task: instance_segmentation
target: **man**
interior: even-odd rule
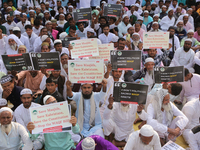
[[[171,5],[170,8],[172,8],[175,13],[178,6],[177,4],[178,4],[177,0],[173,0]]]
[[[132,26],[127,29],[127,34],[122,37],[126,40],[127,40],[127,35],[128,37],[130,33],[130,37],[131,37],[134,32],[134,27]],[[130,42],[132,42],[132,39],[130,38]]]
[[[159,23],[161,27],[161,28],[163,31],[167,31],[170,26],[174,26],[175,22],[175,18],[173,16],[173,9],[169,8],[168,13],[168,15],[162,18],[162,19]]]
[[[147,24],[147,31],[153,30],[152,29],[152,27],[154,22],[158,22],[159,18],[159,15],[157,14],[156,13],[153,17],[153,21]],[[160,29],[160,24],[159,27]]]
[[[29,52],[28,51],[26,47],[27,46],[21,45],[20,45],[18,49],[18,54],[21,54]]]
[[[143,14],[143,22],[147,27],[147,23],[148,24],[153,21],[153,18],[149,15],[149,11],[147,10],[145,10]]]
[[[129,17],[133,15],[137,17],[137,19],[138,19],[140,15],[139,15],[137,11],[135,11],[135,5],[133,3],[130,7],[130,9],[131,10],[127,11],[128,18],[131,18]]]
[[[184,26],[183,26],[186,30],[187,31],[191,29],[194,30],[194,26],[188,21],[189,19],[189,15],[187,14],[186,13],[183,17],[183,22]]]
[[[163,31],[159,29],[160,24],[159,26],[158,22],[153,22],[151,27],[152,29],[148,31],[151,32],[163,32]]]
[[[2,25],[6,27],[6,31],[7,35],[11,35],[10,34],[9,28],[12,26],[15,27],[16,25],[16,24],[13,19],[14,18],[12,15],[11,17],[9,13],[6,18],[7,20],[7,22],[3,24]]]
[[[34,141],[34,149],[42,149],[42,148],[45,144],[45,149],[60,149],[73,150],[75,149],[74,142],[71,137],[71,134],[68,132],[56,132],[58,133],[43,134],[45,135],[36,134],[30,134],[30,138]],[[77,121],[76,117],[72,116],[71,117],[70,122],[72,125],[72,132],[76,134],[78,134],[80,130],[78,123],[77,125]],[[44,97],[43,102],[46,105],[54,103],[57,103],[57,100],[52,96],[48,95]],[[35,126],[33,122],[29,122],[27,126],[27,130],[28,129],[30,133],[32,133],[32,131],[35,127]]]
[[[40,36],[38,35],[42,36],[40,35],[41,29],[44,27],[41,25],[41,21],[39,19],[35,19],[34,22],[33,32],[37,35]]]
[[[131,50],[132,49],[131,46],[131,42],[127,41],[126,42],[124,38],[119,38],[118,41],[118,47],[114,49],[117,50]],[[126,47],[127,44],[128,47]]]
[[[31,25],[30,21],[27,20],[27,15],[24,13],[22,13],[21,21],[19,22],[18,22],[16,26],[19,27],[22,34],[25,32],[25,26],[29,24],[30,25]]]
[[[186,21],[188,16],[188,21],[191,25],[194,25],[194,18],[190,15],[192,14],[192,10],[188,9],[186,14],[180,15],[177,21],[181,20],[185,21],[183,19],[184,16],[187,16],[186,19]]]
[[[101,40],[102,44],[106,44],[110,43],[113,37],[114,35],[115,37],[115,34],[108,32],[110,31],[109,26],[107,23],[106,25],[105,25],[102,27],[103,33],[99,35],[98,39],[99,38]]]
[[[64,1],[58,0],[57,1],[57,6],[54,7],[54,12],[55,10],[58,15],[58,8],[61,7],[63,8],[64,14],[66,14],[66,8],[64,7],[62,7],[62,2]]]
[[[21,124],[24,128],[26,128],[27,131],[27,126],[30,121],[31,121],[29,109],[31,107],[35,107],[40,106],[40,105],[33,102],[32,103],[33,98],[33,94],[31,90],[26,88],[24,89],[20,92],[22,104],[17,107],[14,112],[14,117],[17,123]]]
[[[46,20],[45,25],[47,29],[48,35],[51,39],[53,41],[57,39],[57,37],[58,31],[53,29],[52,30],[52,25],[51,21],[47,21]]]
[[[174,14],[175,19],[177,22],[177,18],[178,19],[181,14],[182,16],[181,10],[183,9],[179,6],[178,6]]]
[[[194,72],[193,66],[194,64],[194,56],[195,54],[193,50],[191,49],[192,41],[191,39],[186,39],[184,43],[184,46],[179,48],[180,49],[177,49],[174,55],[174,59],[173,57],[171,64],[170,63],[170,67],[177,66],[183,66],[188,69],[189,69],[189,70],[191,73]]]
[[[38,37],[33,31],[32,26],[30,25],[26,25],[25,27],[26,33],[25,31],[22,35],[26,36],[28,38],[30,45],[29,53],[30,52],[34,52],[34,48],[33,45],[35,41]]]
[[[76,23],[78,27],[78,30],[76,30],[76,34],[79,38],[80,36],[80,39],[85,39],[87,35],[86,36],[87,32],[86,34],[86,29],[84,27],[84,23],[82,22],[78,22]]]
[[[101,27],[106,24],[108,23],[105,16],[101,16],[99,19],[99,24],[98,22],[98,18],[100,14],[103,14],[103,11],[101,11],[97,16],[95,21],[94,24],[92,20],[92,24],[91,27],[96,30],[97,36],[101,34],[103,32]]]
[[[152,127],[149,125],[144,125],[141,129],[132,133],[129,137],[125,147],[124,150],[151,150],[149,149],[160,150],[161,148],[161,146],[159,137],[156,131],[154,131]]]
[[[43,26],[47,24],[46,23],[47,21],[51,21],[52,17],[50,16],[50,12],[47,10],[44,11],[43,23],[42,24]]]
[[[18,50],[17,52],[19,46],[22,45],[23,45],[23,44],[17,36],[13,34],[12,34],[7,37],[6,47],[5,45],[5,50],[7,55],[12,54],[18,54]]]
[[[135,32],[139,34],[140,36],[140,38],[143,42],[143,33],[146,31],[142,29],[141,26],[142,25],[140,21],[139,23],[138,20],[135,24]]]
[[[68,55],[69,55],[69,50],[67,48],[63,47],[62,46],[62,41],[58,39],[57,38],[54,42],[54,49],[53,49],[49,52],[59,52],[60,54],[65,53]]]
[[[6,107],[4,107],[0,109],[0,122],[1,124],[0,129],[1,127],[0,134],[1,138],[0,149],[17,149],[28,150],[32,150],[33,146],[32,142],[29,138],[29,136],[26,130],[23,126],[18,123],[12,122],[13,116],[13,112],[10,108]]]
[[[78,119],[78,123],[80,127],[81,134],[85,137],[87,137],[93,135],[99,135],[102,137],[104,137],[103,133],[102,126],[101,118],[99,108],[99,103],[104,96],[106,91],[107,81],[105,80],[102,81],[102,87],[103,87],[102,91],[98,93],[94,93],[92,92],[93,88],[91,84],[83,84],[81,87],[82,92],[72,92],[71,87],[71,83],[69,80],[66,82],[67,88],[67,93],[68,99],[73,100],[75,101],[77,105],[77,109],[75,115]]]
[[[122,18],[124,19],[120,22],[122,23],[119,23],[118,28],[119,32],[118,33],[119,37],[123,37],[127,32],[127,29],[132,25],[129,23],[129,19],[128,15],[125,14],[125,16],[124,14]]]
[[[187,34],[187,32],[183,26],[183,21],[179,20],[177,23],[177,27],[175,31],[175,34],[179,39],[180,42]]]
[[[9,106],[7,104],[7,100],[3,98],[0,98],[0,109],[4,107],[5,107]]]
[[[160,13],[160,14],[159,18],[162,19],[166,16],[167,16],[167,8],[164,4],[162,7],[162,12],[159,11],[158,13]]]
[[[132,40],[131,47],[132,45],[132,50],[139,50],[139,43],[141,42],[140,39],[140,35],[137,33],[133,33],[131,39]]]

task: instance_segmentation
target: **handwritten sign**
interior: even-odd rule
[[[68,63],[69,80],[73,83],[98,83],[102,82],[104,75],[104,61],[102,60],[69,60]]]
[[[163,146],[161,150],[186,150],[177,144],[171,141],[168,142]]]
[[[31,119],[35,126],[35,129],[31,132],[34,134],[44,133],[59,132],[66,132],[68,131],[64,129],[71,127],[71,123],[69,122],[71,117],[69,111],[67,102],[62,102],[58,103],[55,103],[47,105],[37,107],[33,107],[29,108]]]
[[[144,32],[143,35],[143,49],[158,48],[169,48],[169,32]]]
[[[97,39],[95,38],[91,38],[93,39],[84,39],[80,40],[70,41],[70,43],[73,47],[73,49],[71,51],[71,57],[74,58],[90,57],[95,56],[99,56],[99,52],[98,48]]]
[[[114,44],[112,43],[108,43],[110,44],[104,44],[98,45],[99,52],[99,56],[90,57],[89,59],[103,59],[105,61],[110,61],[110,51],[113,50],[114,50]]]

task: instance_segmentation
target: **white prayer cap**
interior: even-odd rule
[[[131,7],[136,5],[135,4],[131,4],[130,8]]]
[[[158,24],[158,22],[153,22],[152,25],[154,24]]]
[[[90,28],[89,29],[88,27],[87,32],[95,33],[94,29]]]
[[[45,13],[49,13],[48,9],[47,11],[46,9],[44,12],[45,15]]]
[[[45,22],[45,25],[49,23],[51,23],[51,20],[50,22],[49,20]]]
[[[9,29],[9,30],[13,30],[14,26],[10,26]]]
[[[81,145],[81,146],[83,150],[95,150],[95,141],[90,137],[85,138],[82,142]]]
[[[49,4],[49,2],[45,2],[45,4]]]
[[[140,7],[140,6],[137,2],[135,5],[136,7]]]
[[[31,90],[27,88],[23,89],[20,93],[21,96],[25,94],[31,94],[32,95],[33,94]]]
[[[34,12],[36,11],[32,9],[28,12]]]
[[[49,37],[47,35],[43,35],[41,38],[41,41],[43,42]]]
[[[125,2],[123,1],[121,1],[121,4]]]
[[[194,10],[192,8],[188,8],[187,10]]]
[[[23,13],[21,14],[27,16],[27,14],[25,13]]]
[[[176,7],[181,9],[181,7],[180,6]]]
[[[168,10],[168,14],[170,11],[173,11],[172,7],[171,9],[170,7]]]
[[[132,34],[133,37],[135,35],[140,36],[139,34],[135,32],[135,33]]]
[[[63,32],[59,35],[59,39],[63,39],[67,36],[69,35],[65,32]]]
[[[194,31],[195,30],[192,29],[188,30],[187,34],[188,33],[194,33]]]
[[[34,7],[41,9],[40,5]]]
[[[153,17],[153,18],[157,16],[158,18],[159,16],[159,14],[155,14]]]
[[[152,127],[151,126],[146,124],[145,126],[144,124],[140,130],[140,133],[141,135],[146,137],[150,137],[154,135],[154,131]]]
[[[124,14],[122,18],[125,19],[123,18],[128,17],[129,18],[127,14]]]
[[[184,23],[183,22],[183,20],[179,20],[178,19],[177,24],[180,22]]]
[[[73,6],[71,5],[69,6],[67,7],[69,8],[73,8]]]
[[[12,7],[8,6],[7,9],[12,9]]]
[[[107,2],[103,1],[101,3],[105,4]]]
[[[184,16],[182,17],[189,16],[189,14],[184,14]]]
[[[145,10],[144,13],[148,13],[149,15],[149,11]]]
[[[5,111],[9,111],[13,116],[13,111],[9,108],[7,107],[2,107],[0,110],[0,114]]]
[[[22,13],[20,11],[16,10],[14,12],[15,15],[20,15]]]
[[[13,31],[21,31],[19,27],[15,27],[14,26]]]
[[[43,99],[43,104],[45,105],[47,100],[51,97],[54,97],[50,95],[46,95]]]
[[[139,16],[137,20],[142,20],[143,22],[143,17],[141,16]]]
[[[114,42],[118,42],[119,37],[115,35],[116,36],[113,36],[111,41]]]
[[[96,9],[100,8],[100,6],[96,6]]]
[[[56,39],[54,42],[54,45],[60,43],[58,44],[62,44],[62,41],[60,39]]]
[[[0,98],[0,106],[3,106],[7,105],[7,100],[3,98]]]
[[[192,39],[188,38],[185,40],[185,42],[188,41],[192,42]]]
[[[152,2],[151,5],[156,4],[155,2]]]
[[[163,8],[167,8],[164,4],[162,7]]]
[[[58,15],[60,16],[66,16],[62,13],[60,14]]]
[[[154,62],[154,59],[150,57],[149,57],[145,59],[145,64],[149,62]]]

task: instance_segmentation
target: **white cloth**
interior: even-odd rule
[[[18,37],[13,34],[12,34],[7,37],[6,46],[6,52],[7,56],[9,54],[18,54],[18,51],[17,50],[13,50],[11,49],[9,44],[8,43],[9,39],[14,39],[14,40],[17,44],[18,48],[20,45],[24,45],[23,44]]]
[[[14,117],[16,121],[17,122],[22,125],[23,125],[26,130],[28,131],[27,126],[30,121],[31,121],[29,109],[25,108],[22,103],[21,105],[20,105],[15,109],[14,113]],[[40,106],[39,104],[35,103],[32,102],[30,107],[35,107]]]
[[[20,40],[23,44],[24,45],[26,46],[27,50],[28,53],[30,50],[30,45],[28,37],[27,37],[23,35],[21,35]]]
[[[85,1],[80,0],[80,1],[77,5],[78,8],[90,8],[90,4],[91,0],[83,0]]]
[[[2,55],[6,53],[6,47],[5,49],[6,44],[7,36],[3,34],[3,38],[1,39],[0,40],[0,46],[1,44],[0,49],[0,55]]]
[[[126,144],[124,148],[124,150],[161,150],[160,137],[159,139],[158,132],[157,134],[154,130],[154,134],[153,137],[151,141],[148,145],[143,144],[140,137],[139,136],[140,131],[136,131],[134,132],[130,135]]]
[[[135,104],[129,104],[129,110],[126,112],[124,112],[121,110],[122,104],[118,102],[114,102],[112,110],[107,107],[106,108],[103,115],[104,120],[103,121],[103,125],[104,133],[107,137],[108,136],[112,133],[116,134],[115,135],[115,139],[119,141],[126,140],[127,142],[127,139],[130,133],[131,133],[134,131],[133,126],[133,124],[135,120],[137,109],[137,105]]]
[[[0,58],[0,72],[2,72],[6,74],[7,74],[7,70],[1,57]]]
[[[140,16],[138,12],[136,11],[135,10],[132,14],[130,9],[129,11],[126,12],[128,13],[126,13],[130,19],[130,16],[135,15],[137,18],[137,20]]]
[[[102,44],[107,44],[111,42],[113,37],[114,36],[116,35],[114,34],[109,32],[107,37],[104,33],[100,34],[98,38],[100,39]]]
[[[68,21],[64,20],[64,21],[61,25],[61,23],[58,19],[57,23],[59,27],[63,28],[65,23]]]
[[[174,51],[176,51],[179,47],[180,49],[180,42],[177,36],[175,35],[174,35]],[[171,38],[169,38],[169,43],[172,44],[173,42],[172,41],[173,39]],[[172,52],[173,51],[172,48],[168,49]]]
[[[171,20],[168,16],[164,16],[166,17],[163,17],[161,21],[159,23],[161,27],[161,28],[163,31],[167,31],[170,26],[174,26],[175,22],[175,18],[173,16]]]
[[[27,7],[32,6],[32,5],[29,0],[18,0],[17,6],[20,7],[22,7],[22,5],[26,5]]]
[[[60,56],[61,54],[66,53],[69,57],[69,52],[68,48],[62,47],[62,53],[61,51]],[[50,51],[51,52],[56,52],[55,48]]]
[[[27,33],[25,31],[22,35],[26,36],[28,38],[30,45],[30,47],[29,52],[33,52],[34,50],[34,49],[33,45],[35,41],[38,36],[33,32],[32,33],[30,39]]]
[[[31,25],[30,21],[26,20],[23,26],[22,21],[18,22],[16,26],[20,28],[21,32],[22,35],[25,31],[25,26],[27,25]]]
[[[118,28],[119,31],[118,32],[119,37],[123,37],[123,33],[125,35],[127,33],[127,29],[133,25],[129,24],[126,26],[123,21],[119,23]]]
[[[37,30],[35,27],[33,27],[33,31],[38,37],[40,33],[40,31],[43,27],[41,24],[40,26]]]
[[[6,22],[7,23],[1,24],[6,27],[6,31],[7,35],[10,35],[10,33],[9,29],[11,26],[16,27],[17,26],[15,22],[13,21],[10,25]]]
[[[189,69],[189,70],[191,73],[194,72],[193,66],[194,64],[194,58],[195,54],[193,50],[191,49],[187,52],[186,53],[183,49],[183,47],[179,47],[181,48],[177,49],[175,53],[171,63],[170,66],[170,67],[179,66],[183,66],[188,69]]]
[[[195,63],[200,66],[200,51],[196,53],[194,57],[194,63]]]
[[[152,87],[154,83],[153,74],[151,75],[150,76],[148,72],[146,72],[144,79],[143,77],[144,81],[144,82],[147,86],[148,84],[148,92],[150,92]]]
[[[22,142],[24,145],[22,149],[23,150],[32,150],[33,146],[31,139],[29,137],[28,133],[24,127],[18,123],[12,122],[11,123],[12,127],[10,133],[8,135],[0,129],[0,138],[1,136],[0,149],[3,150],[19,150],[22,145]]]

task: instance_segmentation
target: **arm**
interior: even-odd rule
[[[141,74],[141,71],[137,71],[137,72],[128,78],[129,83],[130,82],[134,82],[137,78],[138,80]]]
[[[182,111],[187,118],[188,118],[189,123],[190,125],[190,123],[193,118],[194,113],[195,115],[195,110],[191,107],[189,106],[185,106],[187,107],[183,107]],[[190,126],[189,128],[191,128]]]
[[[26,73],[29,71],[22,71],[16,75],[18,77],[18,81],[19,80],[26,77]]]
[[[122,24],[119,24],[118,27],[118,35],[119,37],[123,37],[122,30],[120,26]]]
[[[67,90],[67,96],[71,98],[72,96],[73,98],[73,95],[71,87],[71,82],[69,80],[66,82]]]
[[[174,62],[174,66],[181,66],[178,61],[179,57],[179,53],[181,53],[177,50],[174,54],[174,58],[171,60]]]
[[[188,63],[185,67],[185,68],[189,68],[193,67],[194,62],[194,58],[195,54],[193,51],[193,54],[190,58],[189,62]]]
[[[115,23],[116,27],[121,21],[122,17],[122,14]]]
[[[103,118],[106,120],[109,120],[110,118],[111,113],[113,109],[114,97],[112,97],[112,93],[109,97],[108,102],[109,100],[109,103],[105,110],[103,114]]]
[[[112,71],[112,65],[109,63],[107,66],[107,72],[104,74],[104,78],[107,78],[105,79],[109,78],[110,71]]]

